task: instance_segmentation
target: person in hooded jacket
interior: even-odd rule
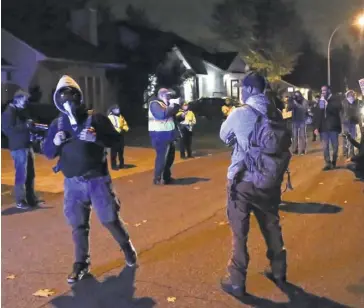
[[[34,159],[34,151],[30,139],[30,135],[33,124],[33,122],[30,118],[27,109],[29,94],[19,89],[15,94],[13,99],[7,106],[2,115],[2,130],[8,138],[9,148],[15,167],[15,195],[16,207],[20,209],[25,210],[38,206],[43,202],[36,195],[34,185],[35,174]]]
[[[124,134],[129,131],[129,127],[124,117],[121,115],[119,105],[115,105],[109,108],[108,117],[115,129],[120,135],[119,143],[114,143],[110,151],[110,155],[112,170],[116,170],[124,168],[124,149],[125,145]],[[119,164],[117,164],[117,155],[119,160]]]
[[[244,172],[237,182],[235,182],[250,146],[250,137],[260,116],[268,117],[281,116],[280,112],[264,93],[267,83],[264,77],[258,73],[252,72],[243,79],[241,89],[244,106],[233,111],[222,125],[220,131],[220,139],[227,145],[233,135],[236,139],[227,176],[228,182],[227,214],[233,237],[232,245],[233,245],[231,258],[228,267],[229,276],[221,280],[221,288],[227,293],[240,298],[246,296],[246,282],[249,257],[247,242],[250,225],[250,213],[253,212],[259,224],[268,248],[267,255],[270,261],[271,269],[268,273],[277,284],[283,284],[286,280],[286,251],[284,246],[280,224],[279,207],[281,200],[281,187],[280,183],[274,187],[263,189],[255,187],[253,183],[253,173],[249,171]],[[232,186],[235,186],[233,194]]]
[[[89,116],[83,100],[82,91],[78,84],[69,76],[63,76],[59,81],[53,98],[56,106],[61,112],[61,116],[53,121],[49,128],[48,134],[43,145],[43,152],[49,160],[59,157],[58,167],[64,175],[64,212],[67,222],[72,228],[72,235],[75,248],[75,260],[72,271],[66,280],[70,283],[75,283],[88,273],[90,264],[89,245],[90,213],[92,205],[100,221],[110,232],[124,253],[127,265],[131,267],[136,265],[137,255],[124,224],[119,217],[120,202],[113,191],[111,178],[108,169],[106,148],[112,147],[114,143],[118,143],[121,135],[114,129],[110,121],[106,116],[95,113]]]
[[[345,98],[342,102],[342,111],[341,118],[343,127],[343,131],[349,133],[354,140],[356,137],[356,127],[360,122],[360,113],[359,104],[355,97],[355,91],[350,90],[345,93]],[[343,147],[343,155],[347,158],[354,156],[354,145],[350,142],[348,138],[344,138]]]

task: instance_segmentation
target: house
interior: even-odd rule
[[[155,65],[156,71],[171,70],[181,64],[181,69],[187,72],[188,77],[184,79],[182,86],[185,100],[190,101],[203,97],[219,97],[232,96],[239,97],[239,92],[236,84],[243,78],[246,67],[244,61],[240,58],[238,53],[223,53],[211,54],[202,48],[191,43],[174,33],[132,25],[124,21],[117,23],[119,40],[121,45],[132,52],[139,50],[149,53],[149,58],[151,54],[153,55],[164,51],[163,57],[159,59],[159,66]],[[163,84],[169,80],[158,81]],[[150,79],[156,81],[155,76]],[[157,71],[155,75],[161,75]]]
[[[10,19],[3,14],[1,36],[2,68],[2,92],[6,92],[10,83],[27,90],[38,89],[41,93],[39,103],[51,103],[53,92],[60,77],[65,74],[72,76],[80,85],[84,93],[84,98],[86,105],[100,111],[105,111],[115,97],[117,90],[107,79],[107,72],[116,69],[124,69],[125,65],[117,62],[114,54],[107,52],[103,49],[98,47],[97,40],[97,29],[96,12],[92,10],[72,11],[70,27],[48,28],[42,27],[35,21],[31,20],[31,15],[21,23]]]

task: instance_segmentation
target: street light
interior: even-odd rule
[[[331,86],[331,64],[330,66],[331,60],[331,45],[333,38],[337,32],[344,24],[340,24],[335,28],[330,37],[328,44],[328,55],[327,62],[328,82],[328,86]],[[364,13],[362,13],[362,14],[358,16],[355,23],[353,24],[363,29],[364,29]]]

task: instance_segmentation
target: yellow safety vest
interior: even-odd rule
[[[151,131],[160,132],[167,131],[171,131],[175,130],[175,124],[172,116],[164,120],[159,120],[155,118],[150,109],[151,104],[156,102],[164,109],[168,109],[167,105],[163,102],[155,100],[150,102],[148,110],[148,130]]]

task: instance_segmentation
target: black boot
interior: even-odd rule
[[[67,279],[68,283],[71,284],[75,283],[80,280],[87,274],[89,273],[89,267],[90,263],[87,261],[85,262],[78,262],[74,263],[72,273],[70,273]]]

